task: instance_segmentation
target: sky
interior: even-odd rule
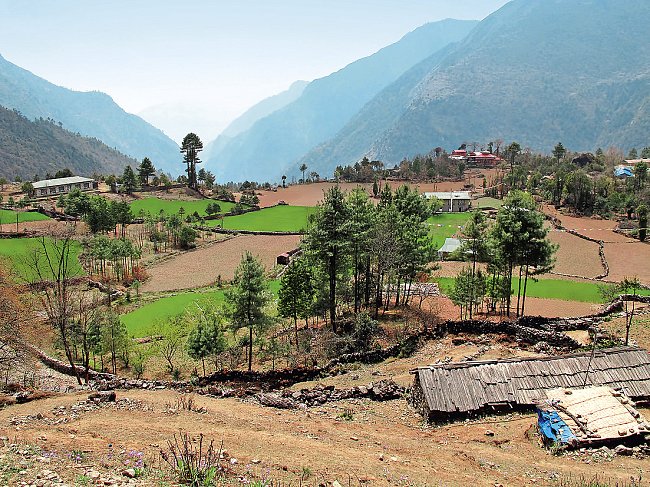
[[[505,4],[506,0],[66,0],[0,0],[0,54],[11,62],[60,86],[81,91],[99,90],[108,94],[128,112],[138,114],[178,141],[186,133],[193,131],[210,141],[233,119],[262,99],[285,90],[296,80],[311,80],[325,76],[396,41],[410,31],[428,22],[449,18],[464,19],[482,19]]]

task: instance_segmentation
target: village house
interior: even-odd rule
[[[414,375],[411,402],[424,418],[432,422],[443,422],[502,411],[523,410],[533,410],[549,397],[548,392],[558,388],[581,389],[587,386],[604,386],[621,392],[634,401],[650,400],[650,353],[639,348],[622,346],[596,351],[569,355],[535,358],[522,358],[444,363],[419,368],[410,371]]]
[[[451,192],[425,192],[424,196],[429,199],[434,198],[441,200],[442,204],[441,212],[461,212],[469,210],[471,206],[471,194],[467,191],[453,191]]]
[[[77,176],[61,178],[41,180],[33,183],[34,193],[36,197],[42,197],[59,195],[68,193],[74,189],[78,189],[82,191],[89,191],[97,188],[97,184],[93,179]]]

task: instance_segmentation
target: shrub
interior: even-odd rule
[[[161,458],[172,468],[180,483],[186,484],[195,487],[207,486],[215,484],[217,479],[224,475],[224,468],[221,464],[223,441],[217,450],[212,439],[204,448],[204,435],[200,433],[198,444],[194,444],[188,434],[180,432],[179,436],[174,435],[173,439],[167,441],[169,451],[160,450]]]

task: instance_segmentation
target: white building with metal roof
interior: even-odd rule
[[[37,197],[55,196],[68,193],[74,189],[79,189],[82,191],[89,191],[96,188],[95,179],[76,176],[62,178],[41,180],[33,183],[34,190]]]

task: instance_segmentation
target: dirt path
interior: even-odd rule
[[[267,269],[271,269],[275,264],[276,257],[281,253],[297,248],[301,236],[274,236],[240,235],[233,238],[191,251],[185,253],[149,267],[147,271],[149,278],[141,288],[143,292],[155,292],[176,290],[207,286],[214,283],[220,275],[222,280],[231,280],[243,254],[247,251],[260,258]]]
[[[370,485],[420,485],[477,486],[545,484],[561,475],[593,477],[596,472],[604,478],[625,479],[641,474],[647,478],[648,461],[618,456],[615,461],[591,465],[578,458],[551,456],[537,444],[537,438],[526,436],[535,420],[534,415],[516,416],[479,424],[465,423],[433,428],[424,427],[419,416],[410,409],[403,399],[378,404],[363,400],[346,401],[304,411],[284,411],[266,408],[232,399],[222,400],[201,397],[195,398],[199,406],[207,409],[206,414],[184,411],[174,414],[165,413],[166,405],[175,405],[179,394],[167,391],[145,392],[118,392],[118,397],[141,401],[144,408],[120,409],[110,406],[95,411],[81,412],[68,422],[50,426],[54,407],[71,405],[85,398],[84,394],[70,395],[7,408],[0,412],[0,434],[41,446],[45,450],[64,456],[74,449],[86,451],[84,464],[99,464],[109,453],[133,449],[143,451],[148,464],[157,463],[158,449],[182,429],[195,438],[202,432],[208,439],[223,440],[229,455],[237,459],[236,471],[244,476],[269,474],[272,478],[296,483],[302,475],[307,485],[329,484],[336,479],[344,485],[358,485],[360,481]],[[17,428],[12,425],[11,418],[37,414],[41,412],[43,419],[34,418]],[[353,419],[348,421],[339,418],[344,409]],[[494,436],[485,436],[488,429],[494,432]]]

